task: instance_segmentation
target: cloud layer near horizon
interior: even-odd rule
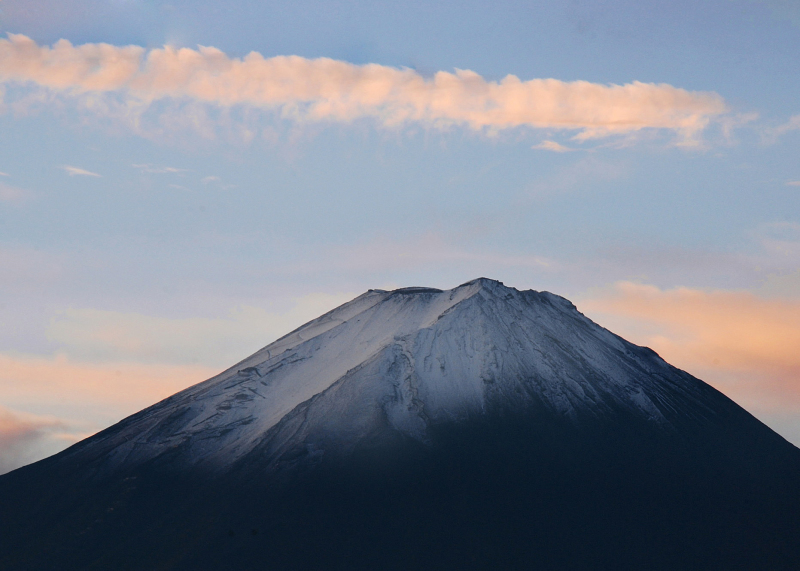
[[[62,347],[53,355],[0,353],[0,443],[0,474],[49,455],[187,387],[211,377],[275,339],[340,304],[353,298],[355,294],[332,294],[316,293],[293,299],[292,307],[274,308],[239,307],[220,318],[172,318],[89,309],[69,309],[59,313],[51,322],[47,335]],[[34,415],[46,410],[49,416]]]
[[[57,439],[63,435],[57,433],[64,428],[64,424],[55,418],[22,413],[0,406],[0,475],[19,466],[35,460],[43,454],[51,453],[56,450],[48,450],[47,439],[55,437]]]
[[[298,56],[264,57],[255,51],[242,58],[232,58],[214,47],[145,49],[138,46],[115,46],[103,43],[75,45],[63,39],[51,46],[41,46],[22,34],[9,34],[8,39],[0,39],[0,82],[32,83],[50,89],[74,94],[117,92],[143,103],[164,99],[187,99],[222,106],[243,105],[277,110],[285,118],[306,121],[349,121],[367,117],[389,126],[418,121],[437,126],[464,125],[474,129],[494,131],[521,126],[579,131],[577,137],[583,139],[637,131],[648,128],[672,130],[688,142],[704,129],[713,117],[726,112],[724,100],[716,93],[692,92],[665,84],[633,82],[623,85],[606,85],[582,81],[565,82],[554,79],[534,79],[523,81],[511,74],[499,81],[488,81],[472,71],[438,72],[428,79],[410,68],[400,69],[377,64],[356,65],[327,58],[309,59]]]
[[[800,299],[766,299],[744,291],[706,291],[688,288],[665,290],[649,285],[619,282],[612,289],[578,303],[578,308],[630,341],[651,347],[670,363],[684,369],[710,383],[746,408],[763,412],[794,410],[800,402]]]
[[[54,452],[126,416],[199,381],[210,377],[242,356],[242,344],[259,337],[263,344],[353,295],[327,296],[316,294],[295,300],[298,305],[289,311],[271,312],[242,307],[221,319],[178,319],[86,309],[63,311],[52,321],[47,334],[66,350],[52,356],[0,353],[0,400],[12,410],[0,409],[0,452],[7,461],[0,463],[0,473]],[[602,324],[631,341],[652,347],[669,362],[707,381],[762,418],[793,412],[800,402],[800,357],[795,349],[800,345],[800,299],[765,299],[747,292],[678,288],[666,291],[650,285],[619,282],[612,288],[578,301],[578,307]],[[798,438],[793,424],[783,433]],[[30,414],[47,410],[49,417]]]
[[[63,354],[51,356],[8,354],[0,353],[0,398],[9,408],[0,407],[0,474],[50,455],[178,391],[217,374],[219,369],[193,365],[147,364],[128,362],[96,363],[74,360]],[[48,410],[47,417],[27,412],[32,410]]]
[[[214,318],[170,318],[134,313],[126,313],[88,308],[69,308],[59,312],[51,321],[47,331],[48,338],[55,342],[72,357],[88,362],[127,362],[145,364],[188,364],[209,367],[227,368],[272,341],[339,305],[351,300],[356,294],[343,293],[335,294],[316,293],[294,299],[294,306],[283,311],[272,311],[259,307],[243,306],[232,309],[227,316]]]

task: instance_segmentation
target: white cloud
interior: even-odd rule
[[[166,173],[174,174],[186,172],[189,172],[188,169],[177,168],[173,167],[156,167],[152,165],[148,164],[133,164],[132,166],[140,170],[141,172],[151,174],[168,174]]]
[[[229,190],[233,189],[237,187],[237,185],[231,184],[224,184],[221,178],[217,176],[207,176],[201,179],[201,183],[204,185],[215,184],[219,188],[223,190]]]
[[[9,177],[10,175],[4,172],[0,172],[0,176],[2,176]]]
[[[549,140],[545,140],[540,143],[531,147],[534,149],[551,151],[560,153],[572,151],[578,150],[576,149],[567,147],[562,145],[557,142]]]
[[[119,47],[106,44],[73,45],[64,39],[51,46],[40,46],[24,35],[12,34],[0,41],[0,81],[33,84],[68,94],[117,93],[130,99],[134,107],[165,99],[194,101],[226,107],[241,105],[275,110],[281,117],[298,121],[332,121],[347,122],[367,117],[389,127],[417,121],[439,127],[458,125],[491,132],[520,126],[577,131],[579,140],[634,132],[644,129],[665,129],[678,133],[683,140],[693,140],[713,118],[727,112],[723,99],[716,93],[692,92],[665,84],[633,82],[623,85],[608,85],[579,81],[566,82],[553,79],[534,79],[523,81],[511,74],[499,81],[488,81],[470,70],[440,71],[428,78],[409,68],[398,69],[377,64],[356,65],[327,58],[309,59],[297,56],[264,57],[254,51],[243,58],[231,58],[216,48],[178,49],[170,46],[149,50],[136,46]]]
[[[782,136],[792,131],[800,130],[800,114],[793,116],[785,123],[776,127],[767,129],[765,132],[764,140],[768,143],[774,143]]]
[[[744,113],[729,114],[724,117],[720,118],[719,122],[721,129],[723,138],[730,143],[735,142],[734,136],[734,132],[745,125],[759,119],[760,115],[754,112]]]
[[[796,186],[800,187],[800,180],[794,180],[792,181],[787,181],[786,184],[788,186]]]
[[[72,166],[65,165],[61,167],[71,176],[80,176],[101,177],[101,175],[84,169]]]

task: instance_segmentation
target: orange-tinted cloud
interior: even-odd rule
[[[126,362],[96,363],[76,362],[62,354],[52,357],[0,354],[0,400],[5,403],[13,403],[14,408],[61,409],[94,411],[98,414],[111,418],[133,413],[178,391],[219,373],[219,369],[189,365],[146,364]]]
[[[0,406],[0,474],[4,473],[34,460],[48,452],[40,450],[43,446],[47,448],[47,440],[57,439],[61,436],[60,431],[64,429],[64,424],[54,417],[41,416],[13,411]]]
[[[800,414],[800,299],[766,299],[744,291],[705,291],[687,288],[664,290],[648,285],[620,282],[611,290],[580,302],[578,307],[595,320],[634,342],[651,347],[669,362],[709,382],[745,406],[760,410],[791,410]]]
[[[69,308],[59,312],[52,320],[47,330],[48,338],[58,343],[67,354],[84,362],[122,362],[146,364],[195,364],[221,368],[230,366],[279,337],[341,304],[355,297],[355,293],[331,294],[315,293],[294,299],[292,306],[282,307],[283,311],[269,310],[260,307],[244,306],[233,309],[225,316],[213,318],[202,317],[170,318],[134,313],[126,313],[88,308]]]
[[[54,453],[178,391],[217,374],[220,370],[202,366],[146,364],[118,362],[100,364],[74,361],[63,355],[52,357],[0,354],[0,401],[10,408],[0,407],[0,473],[10,470]]]
[[[124,92],[144,102],[165,98],[193,100],[225,106],[246,105],[278,109],[283,116],[303,120],[350,121],[366,116],[390,126],[416,120],[439,126],[458,124],[492,131],[521,126],[579,131],[578,137],[585,139],[652,128],[673,130],[689,141],[706,126],[712,118],[727,111],[723,99],[715,93],[691,92],[665,84],[631,83],[623,85],[604,85],[581,81],[565,82],[553,79],[535,79],[524,81],[510,74],[498,82],[488,81],[472,71],[438,72],[428,79],[412,69],[399,69],[376,64],[356,65],[326,58],[308,59],[297,56],[264,57],[254,51],[243,58],[232,58],[214,47],[180,48],[167,47],[149,50],[134,46],[119,47],[106,44],[73,45],[64,39],[51,46],[40,46],[24,35],[12,34],[0,41],[0,81],[29,82],[52,89],[77,93],[94,92]]]
[[[252,307],[241,307],[222,318],[194,318],[172,319],[154,316],[87,309],[69,309],[57,315],[48,330],[49,337],[60,344],[63,351],[53,356],[9,354],[0,353],[0,403],[17,411],[4,413],[0,405],[0,458],[0,473],[47,456],[187,387],[210,378],[286,332],[352,298],[353,294],[327,294],[317,293],[294,299],[292,305],[272,312]]]
[[[565,146],[557,142],[550,140],[545,140],[531,148],[538,150],[546,150],[560,153],[573,151],[576,150]]]

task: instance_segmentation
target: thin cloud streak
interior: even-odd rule
[[[173,167],[155,167],[149,164],[133,164],[132,167],[139,169],[141,173],[156,174],[176,174],[180,173],[189,172],[188,169],[177,168]]]
[[[532,146],[532,149],[539,150],[544,150],[561,153],[573,151],[578,150],[576,149],[567,147],[558,143],[550,140],[546,140],[536,145]]]
[[[61,167],[71,176],[82,176],[97,177],[101,177],[101,175],[84,169],[72,166],[65,165]]]
[[[684,140],[693,140],[713,118],[727,112],[724,100],[716,93],[692,92],[669,85],[634,82],[623,85],[606,85],[580,81],[565,82],[554,79],[521,80],[512,74],[494,83],[469,70],[440,71],[428,78],[409,68],[400,69],[376,64],[357,65],[327,58],[309,59],[297,56],[264,57],[254,51],[243,58],[232,58],[216,48],[199,46],[197,50],[169,47],[149,50],[136,46],[119,47],[107,44],[86,44],[75,46],[63,39],[51,46],[40,46],[24,35],[12,34],[0,41],[0,82],[31,83],[70,94],[118,92],[144,104],[163,99],[187,99],[222,106],[244,105],[277,110],[282,117],[299,121],[331,121],[346,122],[369,117],[388,127],[416,121],[443,128],[456,124],[491,132],[520,126],[577,131],[576,139],[587,139],[634,132],[647,128],[673,130]]]

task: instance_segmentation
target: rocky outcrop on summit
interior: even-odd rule
[[[450,290],[415,287],[390,291],[372,290],[286,335],[218,376],[183,391],[50,458],[0,478],[0,567],[4,569],[645,569],[798,569],[800,558],[800,451],[710,386],[665,362],[651,350],[633,345],[584,317],[568,300],[547,292],[521,291],[482,277]]]

